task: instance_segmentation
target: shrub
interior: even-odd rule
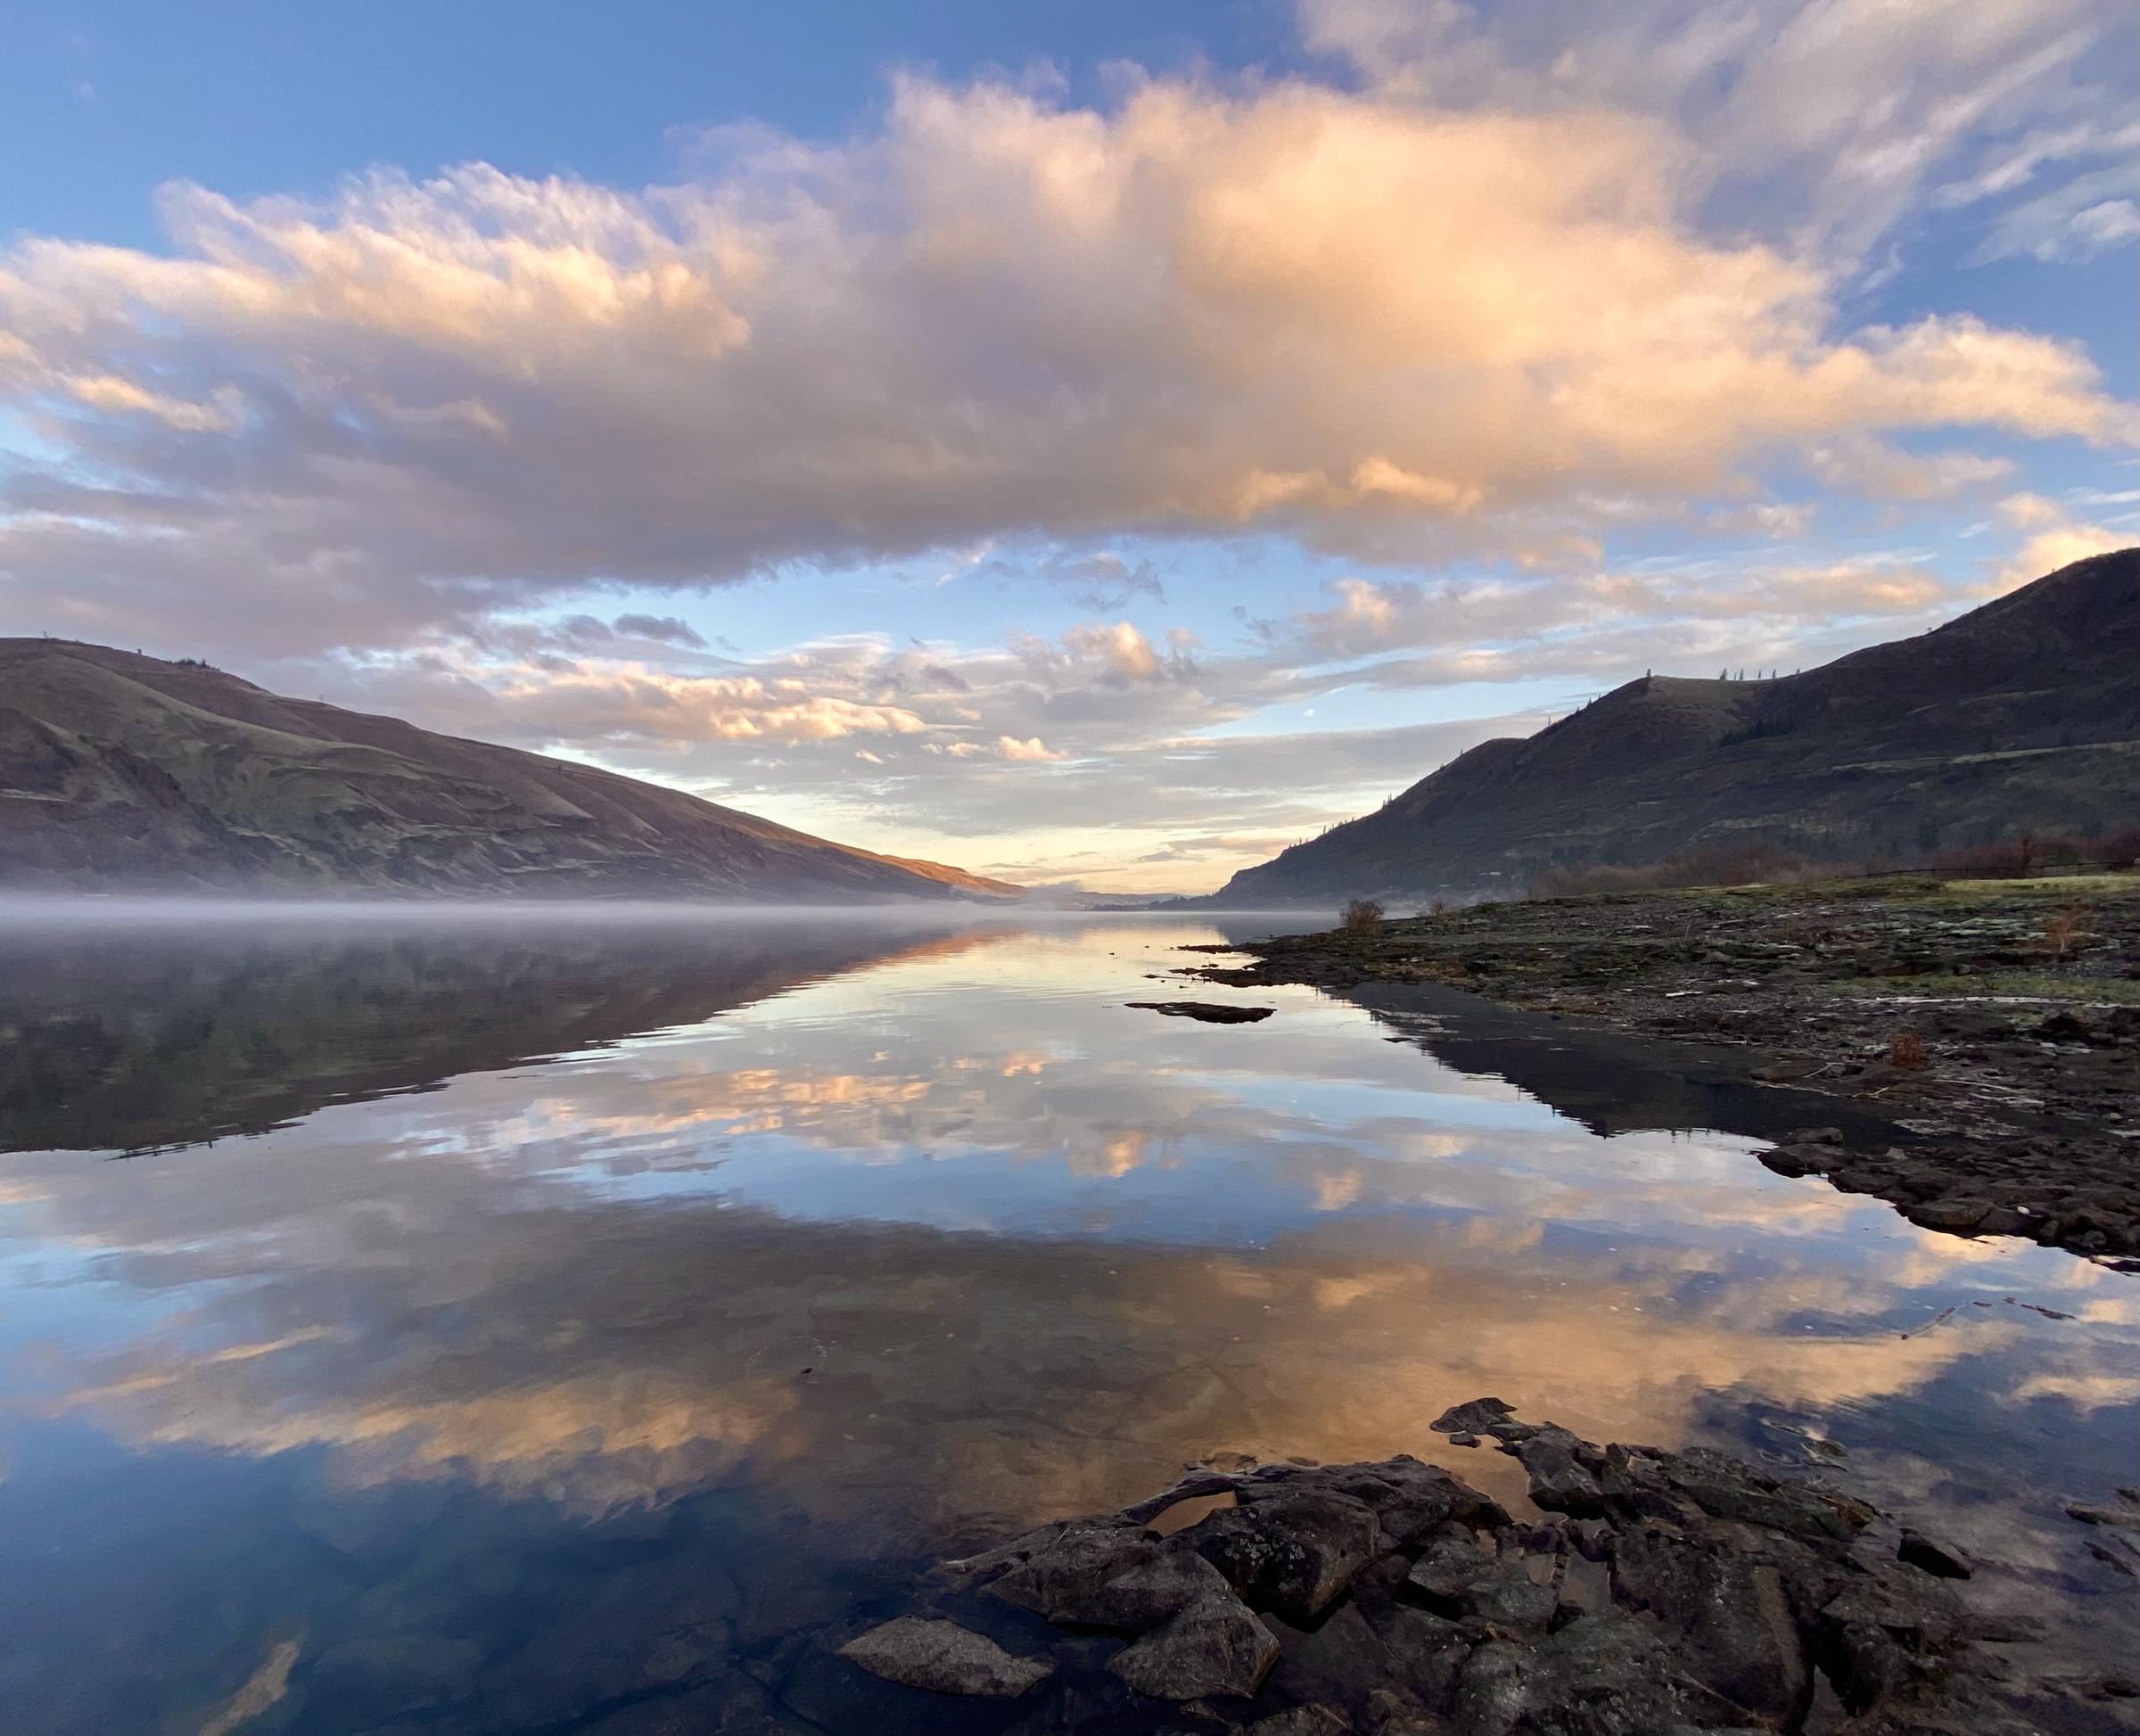
[[[1888,1054],[1889,1064],[1898,1069],[1911,1071],[1922,1070],[1926,1065],[1926,1050],[1922,1036],[1914,1031],[1905,1030],[1895,1033],[1890,1040]]]
[[[1371,934],[1379,932],[1385,915],[1383,905],[1373,899],[1353,899],[1344,906],[1341,914],[1342,927],[1349,934],[1359,935]]]
[[[2043,942],[2062,966],[2078,942],[2089,936],[2086,926],[2088,912],[2078,907],[2070,907],[2051,913],[2045,919],[2042,930]]]

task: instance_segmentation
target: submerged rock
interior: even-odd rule
[[[1126,1003],[1132,1009],[1154,1011],[1167,1016],[1217,1024],[1251,1023],[1268,1018],[1276,1011],[1274,1008],[1188,1001]]]
[[[1054,1674],[1054,1664],[1015,1657],[990,1640],[949,1621],[903,1617],[874,1628],[840,1648],[840,1654],[872,1674],[900,1685],[953,1695],[1015,1698]]]

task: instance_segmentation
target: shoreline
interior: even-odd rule
[[[1443,985],[1576,1028],[1739,1054],[1749,1082],[1790,1107],[1763,1163],[1785,1176],[1824,1175],[1836,1187],[1883,1198],[1919,1226],[1963,1235],[2020,1235],[2123,1271],[2140,1271],[2140,875],[2024,882],[1862,881],[1664,891],[1487,904],[1383,923],[1374,932],[1285,935],[1222,950],[1253,955],[1252,965],[1190,967],[1185,975],[1243,989],[1289,983],[1369,996],[1401,984]]]

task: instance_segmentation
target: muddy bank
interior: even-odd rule
[[[1286,936],[1247,945],[1253,965],[1204,967],[1195,974],[1230,984],[1313,983],[1363,1001],[1400,984],[1444,984],[1579,1027],[1735,1052],[1743,1077],[1775,1094],[1771,1167],[1887,1199],[1918,1224],[1960,1234],[2014,1234],[2140,1270],[2140,879],[2128,876],[2024,883],[1842,882],[1797,887],[1683,891],[1497,904],[1386,923],[1379,933]]]
[[[1409,1457],[1345,1466],[1236,1464],[1207,1469],[1119,1513],[1058,1523],[940,1569],[919,1608],[853,1633],[836,1654],[856,1678],[999,1712],[944,1728],[1189,1732],[1249,1736],[1655,1736],[1700,1731],[2027,1736],[2029,1731],[2117,1728],[2115,1704],[2140,1691],[2117,1673],[2061,1674],[2036,1656],[2043,1633],[1971,1611],[1969,1558],[1815,1477],[1777,1477],[1719,1452],[1593,1444],[1555,1425],[1519,1422],[1499,1399],[1453,1406],[1432,1425],[1460,1444],[1493,1445],[1519,1460],[1538,1518],[1522,1518],[1448,1471]]]

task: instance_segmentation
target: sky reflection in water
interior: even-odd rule
[[[894,1592],[918,1556],[1031,1519],[1131,1500],[1214,1448],[1340,1459],[1413,1451],[1508,1491],[1508,1462],[1447,1446],[1424,1427],[1445,1403],[1487,1390],[1600,1439],[1706,1440],[1802,1463],[1807,1434],[1838,1444],[1860,1488],[1930,1512],[1993,1559],[1988,1599],[2059,1601],[2080,1632],[2122,1609],[2056,1510],[2127,1480],[2140,1387],[2140,1312],[2130,1280],[2031,1246],[1920,1231],[1882,1205],[1766,1172],[1749,1132],[1593,1131],[1496,1075],[1451,1069],[1360,1006],[1288,989],[1262,1024],[1215,1028],[1127,1009],[1210,924],[1098,919],[1043,924],[614,924],[592,931],[359,926],[214,935],[60,934],[5,942],[0,1148],[0,1549],[38,1567],[0,1588],[0,1692],[25,1732],[199,1729],[259,1670],[282,1692],[245,1729],[549,1729],[609,1707],[615,1730],[700,1702],[778,1715],[783,1636]],[[1553,1032],[1543,1042],[1581,1072],[1582,1040]]]

